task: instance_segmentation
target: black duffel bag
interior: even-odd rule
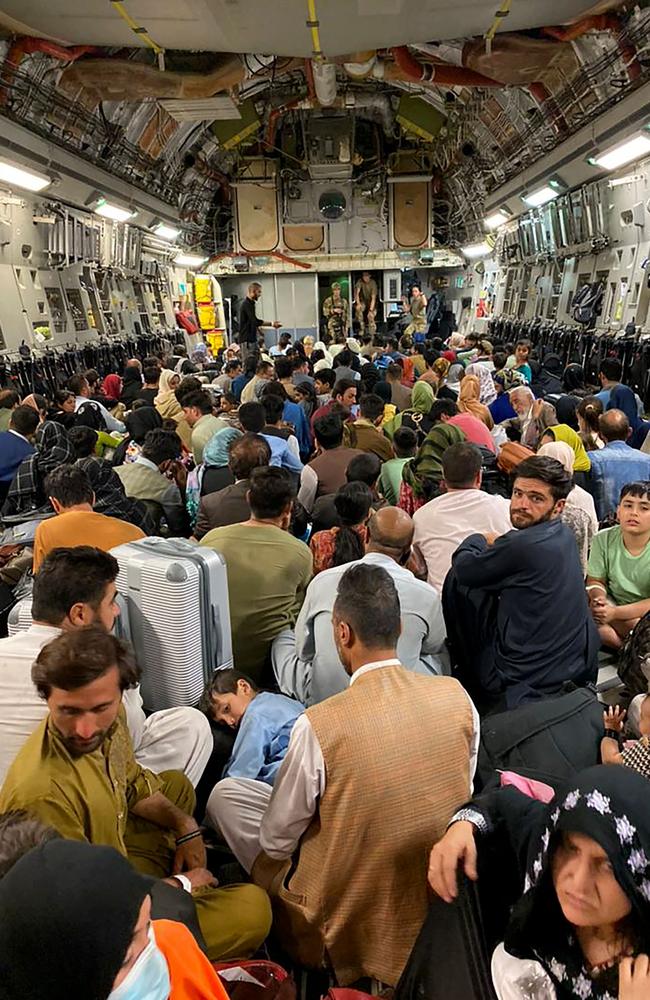
[[[578,688],[552,698],[530,703],[506,712],[485,717],[482,721],[476,784],[477,788],[493,787],[499,783],[499,771],[513,771],[523,776],[541,781],[556,789],[583,769],[600,763],[600,744],[604,734],[603,721],[603,709],[591,688]]]

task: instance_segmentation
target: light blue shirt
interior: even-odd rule
[[[628,445],[622,441],[615,441],[606,445],[603,449],[590,451],[591,469],[589,475],[590,489],[593,496],[599,521],[615,511],[618,506],[622,488],[628,483],[650,479],[650,456]]]
[[[404,667],[425,675],[442,674],[442,663],[437,656],[445,650],[446,633],[440,598],[436,590],[427,583],[416,579],[411,572],[386,555],[370,552],[357,562],[331,568],[318,574],[308,586],[304,602],[295,627],[295,647],[284,650],[282,641],[288,633],[283,633],[276,641],[273,651],[274,668],[280,689],[294,693],[311,706],[347,688],[349,679],[341,663],[334,641],[332,625],[332,609],[341,577],[348,567],[361,563],[384,567],[394,581],[400,601],[402,629],[397,645],[397,656]]]
[[[126,429],[125,424],[113,417],[105,407],[100,403],[87,397],[77,396],[75,399],[75,413],[85,403],[92,402],[100,411],[105,421],[107,430],[119,433],[125,433]]]
[[[304,705],[281,694],[260,691],[249,704],[241,720],[231,757],[223,773],[223,777],[248,778],[273,785],[278,770],[286,754],[292,730],[297,718],[304,712]]]
[[[261,434],[269,445],[271,452],[270,466],[280,467],[299,475],[302,473],[303,465],[291,450],[287,441],[283,438],[273,435]]]

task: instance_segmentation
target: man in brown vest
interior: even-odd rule
[[[399,599],[394,582],[384,568],[362,563],[352,566],[340,580],[333,610],[334,640],[343,665],[350,678],[350,688],[308,709],[297,721],[273,790],[262,782],[231,778],[216,785],[208,802],[207,819],[222,835],[255,882],[268,889],[274,904],[276,930],[285,949],[303,966],[331,968],[342,986],[367,976],[395,986],[427,913],[426,871],[429,847],[442,836],[455,809],[466,800],[475,770],[479,719],[468,696],[455,679],[417,675],[401,667],[395,651],[401,629]]]

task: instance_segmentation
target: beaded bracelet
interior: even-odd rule
[[[177,838],[175,842],[177,847],[179,847],[193,839],[203,836],[200,829],[197,830]]]

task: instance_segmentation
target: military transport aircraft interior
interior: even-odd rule
[[[650,2],[593,0],[0,0],[0,1000],[650,1000],[650,481]]]

